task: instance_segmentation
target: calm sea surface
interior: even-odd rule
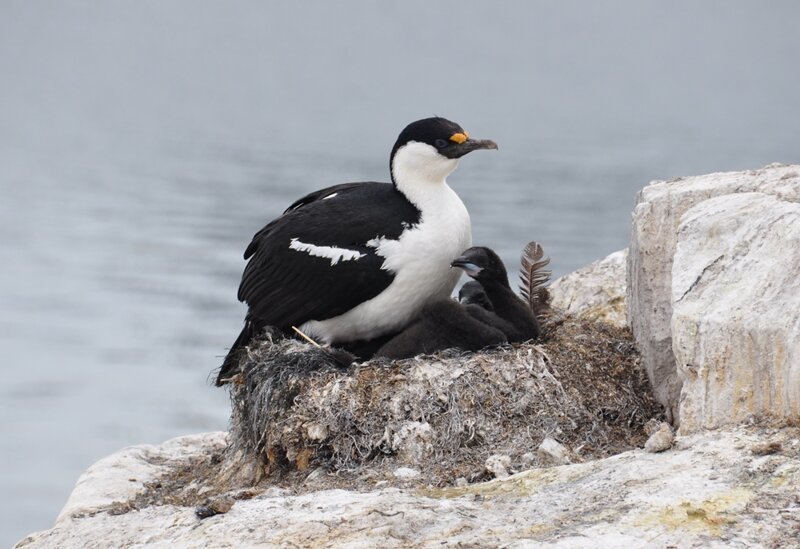
[[[521,248],[532,238],[543,243],[557,276],[625,246],[635,192],[652,179],[800,161],[799,3],[793,2],[470,2],[208,2],[192,0],[120,2],[35,2],[7,0],[0,3],[0,352],[4,381],[0,387],[0,545],[9,545],[30,531],[49,528],[81,471],[100,458],[126,445],[158,442],[179,435],[226,428],[229,408],[225,392],[210,386],[207,378],[239,331],[245,309],[236,300],[243,251],[253,233],[303,193],[348,180],[388,180],[388,153],[399,131],[412,120],[436,114],[458,121],[475,136],[496,139],[501,150],[470,154],[449,180],[471,211],[475,243],[495,247],[514,271]]]

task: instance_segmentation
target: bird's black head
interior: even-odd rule
[[[491,249],[484,247],[471,247],[465,251],[451,263],[451,267],[457,267],[462,269],[469,276],[484,285],[489,284],[502,284],[508,287],[507,271],[500,257]]]
[[[477,280],[471,280],[462,285],[458,293],[458,299],[461,304],[466,305],[477,305],[489,311],[494,311],[493,305],[482,285]]]
[[[416,172],[411,177],[437,179],[441,174],[441,180],[454,169],[459,158],[474,150],[485,149],[497,149],[496,142],[489,140],[478,140],[470,138],[469,134],[459,125],[441,117],[433,117],[412,122],[400,134],[391,152],[390,161],[393,181],[397,184],[397,177],[403,177],[408,172]]]

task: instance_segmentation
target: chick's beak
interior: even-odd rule
[[[456,267],[462,269],[468,276],[473,277],[477,276],[483,269],[479,266],[472,262],[465,256],[460,256],[451,262],[451,267]]]

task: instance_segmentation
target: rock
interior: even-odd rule
[[[559,278],[548,288],[551,298],[551,305],[569,315],[579,316],[588,320],[598,320],[620,327],[628,327],[626,297],[626,280],[627,248],[613,253],[607,257]]]
[[[674,443],[674,433],[672,428],[667,422],[658,422],[657,427],[650,432],[650,436],[646,442],[644,448],[646,452],[655,453],[662,452],[671,448]]]
[[[228,496],[223,496],[212,499],[195,509],[195,513],[197,517],[203,519],[220,514],[227,513],[233,506],[235,502],[235,498]]]
[[[551,437],[546,437],[538,447],[536,451],[537,456],[542,464],[547,465],[563,465],[571,463],[569,456],[569,453],[566,447]]]
[[[430,425],[426,422],[406,421],[400,427],[392,436],[391,448],[398,456],[403,461],[407,463],[418,463],[432,454],[433,450],[432,442],[434,434]]]
[[[526,452],[520,456],[520,463],[523,468],[532,468],[537,463],[537,459],[535,454],[530,452]]]
[[[672,350],[672,284],[673,262],[681,216],[694,206],[705,200],[723,195],[756,191],[776,196],[782,200],[796,202],[800,201],[800,165],[772,165],[756,171],[718,173],[674,180],[653,182],[639,192],[633,213],[631,239],[628,258],[628,283],[627,288],[628,318],[657,400],[665,407],[670,420],[677,424],[679,397],[681,387]]]
[[[328,436],[328,430],[326,426],[318,423],[309,423],[306,427],[307,436],[308,440],[315,441],[321,441],[325,440]]]
[[[306,483],[315,482],[320,480],[324,478],[327,473],[327,469],[323,466],[319,466],[312,470],[307,476],[305,480]]]
[[[646,422],[644,426],[644,430],[648,437],[653,435],[657,431],[660,429],[662,422],[657,419],[653,418]]]
[[[509,456],[501,454],[493,454],[485,461],[485,470],[498,478],[507,478],[509,475],[509,470],[511,466],[511,460]]]
[[[420,477],[420,470],[408,467],[400,467],[395,469],[393,473],[394,477],[401,479],[414,479]]]
[[[635,450],[604,459],[561,467],[525,471],[506,478],[461,487],[404,489],[393,487],[363,490],[331,489],[305,492],[265,491],[249,499],[239,499],[227,513],[199,520],[192,505],[158,504],[116,515],[113,508],[99,504],[74,519],[64,512],[53,528],[27,537],[18,544],[19,548],[137,547],[142,545],[186,547],[319,546],[383,547],[461,545],[466,546],[639,547],[648,540],[660,547],[795,546],[800,527],[800,505],[796,499],[800,476],[800,455],[795,451],[763,456],[739,449],[777,440],[787,449],[800,435],[798,429],[739,428],[699,433],[683,437],[681,447],[660,455]],[[112,467],[104,470],[105,482],[128,483],[129,471]],[[163,462],[138,471],[146,479],[171,463]],[[145,484],[133,482],[135,491],[147,490]]]
[[[221,432],[213,432],[200,435],[191,435],[174,438],[158,446],[152,445],[138,445],[123,449],[95,463],[80,476],[66,504],[57,518],[59,521],[91,512],[96,509],[110,506],[115,503],[132,499],[141,491],[143,486],[154,481],[169,468],[166,463],[187,463],[199,456],[206,456],[221,452],[226,448],[228,440],[227,433]]]
[[[754,416],[791,420],[800,420],[800,204],[762,193],[741,193],[707,200],[688,210],[682,218],[673,265],[672,295],[673,307],[672,323],[673,347],[678,373],[683,385],[680,402],[681,433],[741,423]],[[795,179],[796,185],[800,190],[800,179]]]

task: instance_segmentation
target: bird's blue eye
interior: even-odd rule
[[[438,149],[442,149],[446,147],[448,144],[446,140],[442,139],[436,139],[435,141],[435,145]]]

